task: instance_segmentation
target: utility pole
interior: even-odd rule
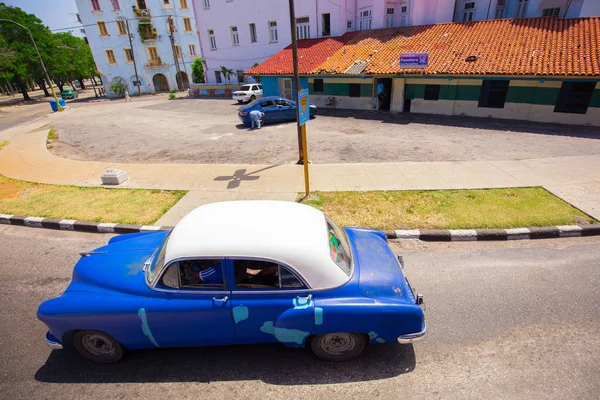
[[[297,43],[295,13],[294,4],[294,0],[289,0],[290,25],[291,31],[292,46],[293,64],[294,74],[296,105],[296,111],[297,131],[298,141],[299,159],[297,164],[303,164],[304,159],[303,155],[302,136],[302,127],[300,124],[299,116],[300,114],[298,100],[297,96],[300,89],[298,65]]]
[[[27,30],[31,39],[38,57],[47,80],[50,84],[50,88],[55,99],[57,105],[57,109],[60,113],[63,109],[60,104],[51,81],[36,44],[31,32],[27,27],[16,22],[11,20],[5,19],[0,19],[0,21],[4,21],[13,23]]]
[[[167,25],[169,28],[169,35],[171,43],[174,60],[175,65],[176,69],[176,81],[179,91],[183,91],[183,84],[182,79],[181,72],[178,60],[178,55],[176,50],[174,34],[175,29],[175,25],[173,20],[171,16],[167,16]]]
[[[141,96],[141,82],[139,81],[139,77],[137,69],[137,65],[133,47],[132,42],[132,36],[130,32],[129,20],[128,19],[124,17],[120,17],[120,19],[125,21],[127,30],[127,34],[129,39],[130,46],[132,59],[133,62],[136,79],[138,92],[138,96],[142,97]]]
[[[294,0],[289,0],[290,23],[292,43],[292,47],[295,88],[296,116],[298,138],[299,158],[297,164],[302,164],[304,167],[305,193],[308,197],[310,190],[309,186],[308,155],[307,142],[306,127],[306,123],[301,124],[300,119],[300,109],[301,105],[299,96],[301,87],[300,88],[297,47],[296,25]],[[306,104],[306,106],[310,108],[310,104]]]

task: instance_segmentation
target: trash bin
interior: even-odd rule
[[[56,112],[58,111],[58,107],[55,99],[49,101],[52,109],[55,113]],[[61,98],[59,101],[60,106],[63,108],[66,106],[65,100]]]

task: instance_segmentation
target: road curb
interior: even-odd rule
[[[600,224],[590,224],[581,226],[574,225],[502,229],[480,229],[458,230],[404,230],[384,231],[388,239],[418,239],[424,241],[490,241],[523,240],[591,236],[600,235]]]
[[[388,239],[418,239],[424,241],[440,242],[463,241],[490,241],[523,240],[591,236],[600,235],[600,224],[590,224],[581,226],[575,225],[502,229],[477,229],[455,230],[400,230],[384,231]],[[90,222],[74,220],[0,214],[0,224],[82,232],[95,233],[112,233],[121,234],[165,230],[172,230],[173,226],[136,225]]]
[[[111,223],[104,223],[80,221],[67,219],[61,219],[37,217],[16,216],[12,215],[0,214],[0,224],[32,227],[61,230],[75,231],[93,233],[115,233],[120,234],[164,230],[170,230],[174,227],[168,226],[140,225],[134,225]]]

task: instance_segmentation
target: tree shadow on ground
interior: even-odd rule
[[[416,364],[415,352],[412,345],[389,344],[368,346],[363,355],[356,359],[347,362],[337,363],[322,361],[311,354],[309,350],[300,348],[287,348],[279,344],[236,346],[144,350],[129,353],[121,362],[114,364],[99,364],[84,359],[70,350],[53,351],[45,363],[35,374],[35,379],[42,382],[63,383],[136,383],[159,382],[201,382],[258,380],[275,385],[306,385],[369,381],[389,378],[413,371]]]
[[[461,116],[450,116],[433,114],[397,113],[380,111],[335,109],[323,109],[319,108],[319,115],[341,118],[351,118],[372,121],[382,123],[403,125],[416,124],[432,125],[474,129],[507,131],[556,136],[563,136],[594,139],[600,139],[600,131],[597,126],[579,125],[573,125],[537,122],[520,120]],[[578,118],[574,115],[574,121]]]

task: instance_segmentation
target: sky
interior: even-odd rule
[[[12,6],[16,6],[22,9],[28,13],[36,15],[46,25],[52,30],[64,28],[75,27],[72,33],[77,36],[82,36],[80,33],[76,16],[77,8],[75,0],[0,0],[6,4]]]

